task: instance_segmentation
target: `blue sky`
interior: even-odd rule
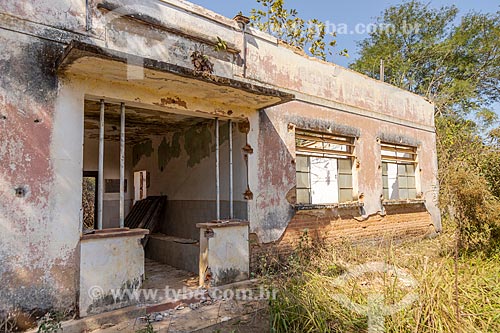
[[[354,30],[357,24],[367,25],[375,22],[375,18],[380,15],[385,8],[403,2],[400,0],[359,0],[341,1],[311,0],[307,1],[295,0],[287,0],[285,5],[289,8],[294,8],[298,10],[300,16],[306,18],[316,18],[336,24],[346,24],[349,31]],[[192,2],[200,5],[231,18],[240,11],[248,15],[251,9],[258,6],[255,0],[246,0],[242,1],[228,0],[189,0]],[[432,0],[427,2],[431,5],[429,6],[438,8],[442,6],[448,6],[454,4],[461,10],[459,14],[464,14],[472,10],[484,12],[495,12],[500,9],[500,4],[498,0]],[[347,48],[350,58],[336,56],[333,61],[343,66],[346,66],[357,58],[357,42],[367,37],[368,34],[354,33],[352,34],[338,34],[337,39],[337,44],[339,49]]]
[[[337,25],[344,24],[348,27],[348,31],[352,31],[357,24],[367,25],[375,22],[375,18],[380,15],[385,8],[403,2],[399,0],[344,0],[340,1],[336,0],[287,0],[285,5],[289,8],[294,8],[298,10],[300,16],[304,18],[317,18]],[[200,5],[231,18],[233,17],[240,11],[248,15],[251,9],[258,7],[257,1],[253,0],[235,1],[237,0],[189,0],[192,2]],[[424,0],[429,6],[437,8],[444,6],[455,5],[460,9],[459,16],[463,15],[470,11],[489,12],[495,12],[500,10],[500,2],[497,0]],[[337,44],[339,49],[347,49],[350,56],[349,58],[337,56],[332,61],[343,66],[347,66],[358,57],[357,42],[367,37],[367,34],[356,33],[352,34],[337,34]],[[496,112],[500,115],[500,105],[495,105]]]

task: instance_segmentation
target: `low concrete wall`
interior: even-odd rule
[[[150,236],[146,248],[146,257],[149,259],[191,272],[196,273],[198,272],[199,262],[199,244],[193,240],[191,244],[189,239],[184,239],[159,234]]]
[[[200,263],[199,267],[200,285],[204,285],[219,286],[245,280],[249,278],[249,222],[228,222],[226,223],[204,223],[198,224],[200,231]]]
[[[126,293],[121,297],[116,298],[113,293],[140,288],[144,275],[144,251],[140,241],[148,231],[140,229],[129,230],[125,229],[110,229],[98,231],[94,234],[83,236],[81,240],[80,281],[80,290],[79,301],[80,317],[102,313],[134,304],[136,301],[130,298]]]
[[[166,235],[183,238],[199,240],[199,229],[195,226],[199,223],[212,220],[216,217],[216,200],[168,200],[165,219],[161,225],[160,232]],[[248,205],[246,201],[234,201],[234,216],[238,219],[247,220],[248,212]],[[225,217],[229,216],[229,201],[223,200],[221,203],[221,216]]]

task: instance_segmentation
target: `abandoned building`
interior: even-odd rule
[[[339,66],[308,57],[267,34],[251,28],[241,15],[232,20],[182,0],[93,0],[23,1],[5,0],[0,3],[0,222],[0,316],[14,310],[43,312],[55,308],[71,309],[82,318],[132,304],[127,299],[117,303],[108,297],[113,289],[148,286],[152,278],[164,288],[170,272],[183,275],[196,287],[201,284],[220,285],[248,279],[263,256],[290,253],[306,231],[312,240],[364,242],[378,241],[387,237],[404,239],[435,234],[441,230],[440,212],[436,206],[438,187],[434,106],[423,98]],[[99,297],[90,297],[88,288],[100,286]]]

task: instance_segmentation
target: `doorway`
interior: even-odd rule
[[[98,178],[98,171],[83,171],[82,198],[83,220],[83,230],[91,230],[96,229],[97,221],[97,208],[98,202],[97,198]]]

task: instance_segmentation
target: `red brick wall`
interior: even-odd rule
[[[265,244],[260,243],[256,235],[252,234],[250,238],[251,264],[252,271],[256,270],[262,257],[271,256],[285,256],[291,253],[298,245],[306,229],[311,239],[324,241],[328,243],[347,241],[354,243],[379,242],[386,239],[401,240],[409,240],[415,238],[422,238],[434,232],[434,227],[430,215],[426,210],[424,205],[410,205],[406,206],[394,206],[386,207],[386,216],[375,215],[361,222],[353,218],[359,216],[357,209],[321,210],[298,211],[290,222],[281,239],[273,243]]]

